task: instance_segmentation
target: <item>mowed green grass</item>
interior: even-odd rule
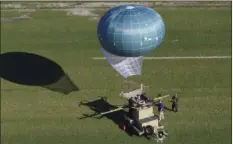
[[[146,140],[145,138],[136,136],[130,137],[118,128],[116,124],[107,118],[97,119],[92,118],[83,120],[78,119],[85,113],[94,113],[88,108],[78,106],[81,100],[97,100],[99,95],[108,97],[108,101],[113,104],[124,104],[124,100],[118,97],[124,79],[115,72],[105,60],[93,61],[91,57],[103,57],[96,35],[97,21],[91,21],[86,17],[66,16],[65,12],[39,11],[32,14],[33,20],[18,21],[11,23],[1,23],[1,52],[20,51],[33,53],[44,56],[58,63],[81,90],[65,95],[58,93],[39,87],[26,86],[15,84],[2,79],[1,86],[1,120],[2,124],[1,129],[2,143],[7,144],[49,144],[53,143],[66,144],[100,144],[104,143],[109,144],[137,144],[146,143],[151,144],[156,142]],[[150,86],[149,92],[151,97],[155,97],[158,93],[167,94],[171,94],[178,93],[180,100],[180,109],[179,113],[165,112],[165,119],[164,124],[169,133],[169,137],[166,140],[165,144],[227,144],[231,143],[231,59],[223,59],[219,60],[213,59],[206,60],[200,59],[194,60],[145,60],[143,64],[143,73],[141,76],[130,78],[138,83],[142,82]],[[167,34],[164,43],[153,53],[149,56],[196,56],[231,55],[231,9],[212,9],[185,8],[181,9],[157,9],[163,17],[166,24]],[[169,107],[170,103],[165,103]]]

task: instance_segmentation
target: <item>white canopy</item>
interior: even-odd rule
[[[105,57],[114,69],[118,72],[125,78],[129,77],[130,76],[137,75],[141,75],[141,72],[143,60],[143,56],[135,57],[127,57],[117,56],[108,52],[104,49],[102,47],[102,51]]]

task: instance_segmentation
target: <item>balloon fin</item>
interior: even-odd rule
[[[104,49],[102,47],[102,51],[105,57],[114,69],[118,72],[125,78],[129,77],[130,76],[137,75],[141,75],[141,72],[143,60],[143,56],[135,57],[124,57],[115,55],[108,52]]]

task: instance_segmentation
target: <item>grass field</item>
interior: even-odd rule
[[[124,79],[115,72],[105,60],[94,61],[91,57],[102,57],[96,31],[97,21],[90,21],[87,17],[67,16],[65,12],[52,11],[49,10],[45,11],[37,11],[32,14],[33,19],[29,20],[1,23],[1,53],[5,52],[20,51],[34,53],[48,58],[54,61],[60,65],[71,79],[81,90],[67,95],[51,91],[42,87],[21,85],[10,82],[2,79],[1,84],[1,120],[2,124],[1,128],[2,144],[9,144],[119,144],[148,144],[156,143],[153,141],[149,141],[142,137],[135,136],[131,137],[119,129],[117,125],[107,118],[97,119],[91,118],[83,120],[78,119],[85,113],[93,113],[93,111],[86,107],[78,107],[79,103],[83,100],[97,100],[99,95],[108,97],[108,101],[113,104],[123,104],[124,101],[118,97]],[[195,60],[144,60],[142,76],[130,78],[138,82],[142,82],[150,86],[149,92],[153,97],[159,93],[166,94],[178,93],[180,100],[180,112],[175,114],[169,111],[165,112],[165,119],[164,124],[170,134],[164,143],[169,144],[231,144],[231,59],[197,59]],[[151,56],[214,56],[231,55],[231,9],[206,9],[190,8],[168,9],[165,8],[161,9],[157,9],[165,20],[167,32],[165,41]],[[1,16],[17,16],[16,12],[3,12]]]

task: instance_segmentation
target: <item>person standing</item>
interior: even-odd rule
[[[159,120],[163,120],[164,118],[164,108],[165,110],[164,104],[161,99],[159,102]]]
[[[178,112],[178,104],[179,98],[178,100],[177,93],[176,95],[172,97],[172,109],[174,112]]]

